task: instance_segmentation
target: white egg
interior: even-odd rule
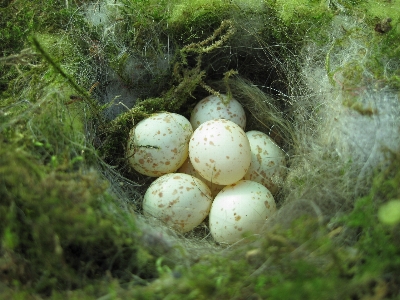
[[[251,160],[251,154],[250,145],[247,137],[243,130],[236,124],[231,121],[224,119],[217,119],[208,121],[202,124],[196,129],[191,138],[189,144],[189,154],[190,160],[194,168],[202,177],[211,182],[216,184],[223,185],[231,184],[243,178],[249,168]]]
[[[183,163],[188,156],[188,146],[189,140],[193,132],[190,122],[184,117],[178,114],[165,112],[155,114],[139,122],[130,132],[128,142],[126,155],[131,166],[140,173],[149,176],[156,177],[176,171]]]
[[[219,185],[215,183],[213,183],[203,178],[194,168],[190,160],[191,159],[186,159],[182,166],[176,172],[188,174],[197,178],[204,182],[209,188],[212,194],[212,197],[214,197],[226,186],[224,185]]]
[[[190,121],[194,130],[198,128],[201,124],[207,121],[215,119],[226,119],[231,121],[237,124],[244,130],[246,123],[246,117],[245,112],[242,106],[236,99],[232,99],[228,100],[228,96],[221,94],[221,97],[211,95],[201,100],[195,107],[191,115]]]
[[[267,218],[271,216],[276,211],[276,207],[274,199],[272,195],[267,188],[260,184],[253,181],[245,180],[241,180],[234,184],[226,186],[215,198],[212,204],[209,216],[209,227],[212,235],[215,240],[220,243],[226,243],[231,244],[240,241],[247,235],[258,234],[262,228]]]
[[[209,212],[212,201],[211,193],[208,187],[200,180],[187,174],[179,173],[170,173],[157,178],[150,186],[145,193],[143,203],[143,212],[145,216],[152,216],[159,219],[167,225],[182,233],[188,232],[197,226],[205,219]]]
[[[246,133],[250,144],[252,156],[250,167],[245,175],[244,179],[255,181],[262,184],[270,190],[274,195],[278,190],[278,184],[282,181],[285,174],[286,161],[285,160],[285,154],[267,134],[259,131],[250,131]]]

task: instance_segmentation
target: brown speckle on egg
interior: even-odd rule
[[[169,216],[164,217],[162,220],[164,221],[162,222],[168,223],[171,219],[171,217]]]
[[[225,129],[232,133],[231,126],[227,125],[226,127],[225,125]]]
[[[179,197],[175,199],[174,200],[169,202],[169,207],[170,207],[179,202]]]

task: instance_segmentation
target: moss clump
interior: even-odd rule
[[[390,170],[376,175],[374,186],[370,194],[357,200],[353,211],[343,217],[334,218],[327,223],[323,219],[299,218],[286,229],[279,227],[270,230],[257,242],[251,245],[237,246],[218,254],[205,255],[196,263],[188,268],[178,264],[172,270],[159,261],[158,268],[160,278],[147,286],[124,289],[119,286],[114,289],[115,297],[133,297],[138,299],[155,298],[175,299],[182,297],[189,299],[240,299],[249,297],[275,299],[361,299],[365,297],[373,297],[377,299],[396,299],[400,294],[398,277],[400,270],[398,228],[380,223],[377,217],[377,209],[382,203],[393,197],[399,197],[399,187],[395,183],[400,174],[398,167],[399,160],[395,158],[393,166]]]
[[[229,18],[230,11],[236,8],[227,1],[208,1],[198,0],[196,1],[178,1],[172,6],[169,22],[170,29],[176,36],[177,41],[181,45],[186,45],[199,42],[210,36],[223,20]]]
[[[54,172],[45,175],[39,173],[41,168],[28,160],[36,159],[21,152],[10,154],[2,151],[1,186],[1,217],[3,221],[1,226],[2,242],[2,261],[1,268],[6,275],[4,279],[7,284],[16,287],[20,285],[28,287],[33,291],[50,295],[53,289],[70,289],[81,288],[96,279],[103,278],[107,272],[123,280],[129,280],[131,272],[146,274],[146,266],[147,260],[144,256],[138,257],[140,247],[137,243],[138,234],[131,216],[121,220],[122,212],[117,215],[118,208],[104,195],[105,187],[94,174],[83,175]]]
[[[34,54],[31,66],[28,61],[19,66],[24,72],[15,79],[24,82],[24,88],[17,86],[7,92],[0,106],[0,218],[2,222],[0,226],[1,246],[0,257],[1,280],[7,288],[1,297],[10,297],[16,295],[23,298],[30,293],[51,297],[59,291],[82,289],[99,296],[105,293],[100,283],[105,278],[118,278],[120,283],[132,280],[132,273],[147,279],[156,277],[155,259],[140,243],[141,233],[137,227],[133,212],[125,208],[109,194],[109,185],[94,169],[100,163],[95,150],[85,137],[84,128],[90,124],[93,108],[83,101],[71,102],[70,96],[83,91],[83,97],[88,95],[64,69],[75,59],[67,57],[73,49],[67,39],[59,42],[51,35],[41,35],[35,40],[47,59]],[[41,45],[50,46],[50,55]],[[81,113],[87,108],[87,113]]]
[[[88,165],[94,161],[95,153],[93,149],[85,144],[79,112],[67,108],[54,93],[46,101],[40,100],[40,109],[32,103],[21,105],[3,107],[0,137],[0,220],[1,251],[0,268],[2,272],[2,282],[14,290],[21,290],[51,296],[55,290],[65,290],[87,288],[108,275],[121,281],[130,281],[132,273],[145,278],[153,278],[156,274],[153,258],[139,243],[141,234],[136,225],[133,213],[120,208],[118,204],[107,192],[108,184],[93,171],[88,171]],[[92,291],[95,296],[99,288]]]
[[[399,3],[396,1],[385,2],[375,1],[363,1],[362,4],[355,6],[352,14],[359,15],[362,19],[357,23],[351,23],[340,17],[336,17],[337,26],[342,26],[339,30],[333,31],[331,35],[332,42],[332,47],[327,53],[327,70],[333,84],[339,85],[349,98],[353,98],[363,92],[367,86],[373,86],[377,88],[388,86],[395,88],[399,88],[399,48],[394,41],[399,39],[400,35],[400,29],[399,25],[400,16]],[[349,49],[358,49],[353,54],[343,58],[344,61],[340,62],[340,67],[329,68],[329,60],[334,57],[335,53]]]
[[[348,228],[359,231],[358,239],[355,246],[358,252],[359,259],[351,268],[356,288],[356,292],[357,298],[366,293],[375,294],[379,299],[388,298],[397,298],[400,294],[399,284],[400,268],[400,247],[398,231],[399,223],[393,226],[389,226],[379,220],[378,208],[400,196],[400,190],[397,183],[400,178],[399,166],[400,160],[396,153],[393,162],[390,168],[386,171],[376,175],[374,180],[374,184],[370,194],[365,197],[359,199],[355,204],[354,210],[350,214],[343,218],[343,220]]]
[[[0,53],[2,58],[18,53],[25,48],[29,46],[26,39],[33,33],[53,33],[67,29],[67,25],[72,15],[73,11],[66,8],[60,1],[51,0],[44,2],[33,2],[28,5],[22,1],[9,1],[0,7],[0,40],[1,38]],[[20,74],[14,68],[18,61],[9,64],[5,64],[0,63],[0,92],[7,90],[8,85],[13,81],[11,80]]]

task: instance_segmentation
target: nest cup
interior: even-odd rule
[[[147,188],[155,179],[137,173],[128,166],[125,148],[130,129],[142,119],[159,111],[167,111],[181,114],[190,120],[190,113],[197,102],[209,95],[223,93],[235,98],[243,105],[246,111],[247,122],[246,131],[259,130],[270,135],[289,157],[289,153],[293,147],[293,134],[289,116],[290,112],[288,98],[284,95],[290,89],[288,78],[292,76],[285,67],[283,49],[288,50],[285,45],[278,51],[264,44],[255,33],[248,34],[249,25],[253,31],[258,26],[264,39],[271,39],[270,34],[263,26],[264,18],[273,18],[273,14],[263,15],[246,25],[249,15],[254,13],[253,8],[245,6],[243,11],[235,5],[223,5],[216,8],[221,14],[209,14],[207,10],[196,20],[198,27],[195,34],[189,36],[185,17],[172,14],[169,19],[167,29],[156,23],[149,23],[146,32],[154,38],[146,40],[134,26],[128,31],[138,33],[132,36],[137,44],[126,45],[123,22],[113,22],[120,14],[139,19],[146,8],[140,8],[133,14],[129,11],[135,7],[129,4],[119,5],[106,2],[98,6],[88,5],[85,15],[86,20],[98,31],[102,38],[94,44],[92,40],[82,35],[83,41],[88,43],[89,48],[97,51],[93,54],[94,70],[93,81],[98,80],[99,84],[93,91],[92,95],[101,104],[105,106],[103,113],[106,129],[95,125],[89,128],[88,135],[101,152],[106,163],[99,163],[99,169],[110,183],[110,189],[121,206],[129,210],[133,209],[143,231],[143,243],[154,249],[161,248],[165,250],[165,245],[170,245],[170,251],[174,252],[174,245],[181,245],[187,253],[193,253],[194,249],[213,249],[217,246],[211,237],[205,221],[193,231],[185,234],[180,234],[163,225],[159,220],[143,217],[142,212],[142,200]],[[279,204],[283,196],[279,193],[274,197]],[[154,247],[155,243],[160,243],[161,247]],[[297,68],[292,64],[292,71]]]
[[[211,238],[206,223],[183,235],[171,230],[157,220],[143,217],[141,211],[142,198],[147,188],[154,179],[139,174],[128,167],[124,149],[130,129],[142,119],[155,112],[166,111],[182,114],[189,119],[191,111],[198,101],[209,95],[223,93],[233,97],[245,107],[247,118],[246,131],[258,130],[270,135],[286,154],[288,165],[287,178],[278,184],[282,188],[275,197],[279,211],[265,222],[265,231],[278,226],[287,228],[299,217],[306,215],[318,220],[322,226],[338,213],[349,211],[355,199],[367,191],[371,183],[369,176],[357,177],[363,162],[349,164],[352,153],[340,156],[337,149],[349,142],[342,137],[345,124],[331,132],[332,124],[335,120],[336,107],[341,109],[343,97],[339,87],[333,87],[326,73],[326,52],[330,55],[330,67],[340,70],[340,50],[335,57],[329,48],[313,52],[314,44],[304,47],[294,38],[302,33],[292,33],[290,41],[281,36],[277,39],[263,24],[268,21],[272,30],[274,22],[280,24],[273,12],[252,15],[251,22],[248,14],[235,10],[219,15],[213,14],[198,19],[197,27],[188,27],[178,18],[171,17],[168,31],[155,27],[152,32],[159,35],[156,46],[165,50],[157,54],[154,46],[152,54],[131,50],[124,61],[132,65],[132,57],[146,64],[149,69],[158,65],[150,61],[159,61],[161,55],[168,58],[162,72],[155,77],[153,71],[146,74],[150,80],[140,81],[141,101],[133,94],[129,101],[119,103],[117,115],[109,112],[115,101],[105,94],[96,95],[102,104],[109,102],[106,119],[114,116],[100,136],[100,148],[107,164],[117,167],[113,169],[106,165],[102,170],[111,185],[110,189],[123,206],[133,206],[138,220],[143,224],[145,240],[165,242],[170,245],[180,245],[189,253],[201,249],[214,249],[216,245]],[[356,181],[364,190],[354,190],[350,183]],[[124,77],[129,77],[129,70],[121,61]],[[333,25],[332,32],[340,32],[340,26]],[[189,28],[196,28],[196,34],[188,35]],[[134,93],[136,83],[130,82],[130,90]],[[176,39],[173,44],[169,38],[172,31]],[[110,73],[108,65],[99,72]],[[163,238],[150,238],[162,232]],[[126,112],[119,112],[122,106]],[[367,168],[372,171],[375,165]]]
[[[108,174],[111,185],[111,189],[118,195],[128,200],[128,205],[135,205],[136,218],[141,222],[145,232],[144,239],[144,243],[150,242],[152,247],[157,243],[173,245],[183,243],[186,249],[189,253],[193,253],[192,246],[197,250],[205,248],[217,248],[217,244],[213,240],[210,234],[207,224],[208,219],[193,230],[187,233],[183,234],[174,231],[160,221],[153,218],[143,217],[141,210],[141,204],[144,193],[150,184],[156,179],[139,174],[132,169],[122,166],[120,173],[114,172]],[[246,131],[253,130],[258,130],[269,134],[287,154],[287,161],[293,144],[291,124],[287,122],[287,115],[279,109],[281,99],[274,99],[273,96],[269,96],[249,82],[239,77],[227,80],[210,82],[210,86],[216,91],[225,92],[228,83],[231,96],[239,101],[245,109],[247,120]],[[205,94],[202,90],[194,94],[195,99],[190,99],[185,105],[185,110],[189,111]],[[274,197],[278,203],[281,202],[283,195],[279,193]],[[126,196],[122,196],[125,192],[129,195],[135,195],[133,201]],[[153,238],[159,235],[162,231],[162,238]],[[278,184],[281,188],[284,182],[279,182]],[[166,247],[161,247],[164,252]],[[188,119],[191,117],[186,115]]]

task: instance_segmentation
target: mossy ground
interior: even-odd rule
[[[266,55],[281,61],[295,61],[304,43],[312,41],[323,48],[319,58],[326,63],[326,71],[334,85],[342,85],[349,99],[345,104],[362,113],[368,113],[354,102],[353,93],[367,84],[386,84],[398,91],[400,84],[398,71],[400,27],[399,1],[267,1],[263,3],[235,1],[116,1],[124,9],[114,11],[115,34],[125,35],[124,45],[120,45],[103,36],[103,28],[87,25],[77,11],[90,1],[48,1],[26,5],[26,1],[0,1],[1,44],[0,73],[0,228],[0,297],[6,299],[50,298],[55,299],[119,299],[370,299],[399,299],[400,264],[399,221],[387,224],[376,213],[386,203],[400,198],[400,154],[390,153],[392,165],[385,171],[377,171],[370,191],[355,201],[353,209],[330,220],[299,218],[288,229],[278,226],[250,244],[222,249],[190,259],[182,249],[182,257],[169,255],[169,244],[162,251],[163,243],[138,225],[137,210],[133,204],[119,201],[111,191],[110,184],[100,172],[99,164],[110,163],[124,175],[130,174],[122,167],[124,160],[123,143],[133,123],[156,111],[167,110],[188,114],[197,97],[215,91],[225,84],[236,82],[227,77],[234,71],[258,84],[270,85],[276,90],[289,92],[287,85],[292,79],[279,64],[267,66],[274,78],[265,82],[264,75],[254,71],[259,53],[256,48],[269,49]],[[167,72],[155,77],[151,83],[157,86],[148,98],[137,102],[135,107],[111,121],[102,117],[103,107],[96,102],[95,93],[96,74],[82,75],[96,65],[108,63],[132,91],[144,82],[136,83],[127,77],[122,68],[126,58],[120,55],[122,47],[134,48],[129,53],[138,55],[143,46],[148,47],[147,58],[153,58],[166,51],[161,47],[168,38],[174,51]],[[364,45],[357,57],[351,57],[337,69],[333,63],[335,51],[356,43]],[[328,32],[329,25],[335,16],[356,16],[361,20],[339,33]],[[249,41],[249,48],[239,52],[233,61],[223,46],[227,39]],[[290,125],[282,124],[281,133],[291,133]],[[159,40],[147,41],[146,36],[160,34]],[[283,45],[279,50],[270,49],[269,44]],[[286,105],[279,103],[278,108],[287,113]],[[207,84],[218,79],[222,84]],[[294,73],[300,66],[294,63]]]

